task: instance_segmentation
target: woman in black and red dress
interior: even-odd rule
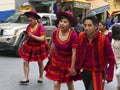
[[[67,86],[68,90],[74,90],[74,88],[73,81],[80,80],[81,80],[81,74],[79,70],[77,70],[77,66],[75,65],[76,59],[76,51],[78,44],[78,37],[75,31],[70,27],[73,27],[77,25],[77,22],[75,18],[74,17],[73,13],[68,11],[60,11],[56,14],[58,22],[56,22],[56,23],[58,27],[53,33],[51,42],[51,46],[49,56],[49,60],[45,67],[46,75],[47,78],[54,81],[54,90],[60,90],[62,82],[63,84],[64,82]]]
[[[35,12],[37,11],[32,10],[28,12],[23,13],[27,16],[27,17],[29,24],[27,27],[26,31],[27,33],[25,34],[26,40],[20,49],[19,52],[20,57],[24,59],[24,78],[21,82],[20,80],[20,83],[28,83],[29,81],[29,62],[38,62],[40,77],[39,75],[38,83],[42,82],[43,78],[43,59],[44,61],[47,57],[49,52],[47,51],[49,51],[47,42],[45,38],[45,29],[42,24],[39,24],[38,19],[42,18]]]

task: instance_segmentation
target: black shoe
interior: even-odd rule
[[[43,83],[43,80],[38,80],[37,82],[39,83]]]
[[[21,81],[18,83],[23,84],[29,83],[29,80],[25,81]]]

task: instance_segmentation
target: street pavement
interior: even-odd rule
[[[45,77],[44,78],[44,82],[42,83],[37,83],[38,78],[39,76],[37,75],[39,75],[37,63],[33,62],[34,63],[30,63],[30,67],[29,80],[30,80],[29,84],[25,85],[21,85],[20,86],[19,81],[23,79],[23,62],[21,58],[16,57],[12,54],[6,53],[8,54],[4,53],[5,54],[1,53],[0,53],[0,90],[53,90],[53,81],[49,80]],[[116,80],[116,76],[114,74],[114,78],[113,82],[109,83],[110,84],[106,83],[105,84],[105,90],[116,90],[117,84]],[[78,81],[74,82],[74,84],[75,90],[85,90],[84,87],[83,82],[81,81]],[[64,84],[61,85],[61,90],[67,90],[67,86]],[[46,64],[47,60],[47,58],[44,62],[44,66]],[[45,75],[45,72],[44,73]]]

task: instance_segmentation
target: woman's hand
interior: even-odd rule
[[[28,37],[33,37],[33,34],[32,33],[28,33]]]
[[[70,68],[69,71],[71,76],[75,76],[77,73],[75,69],[76,68]]]
[[[75,65],[76,55],[76,48],[72,48],[72,59],[71,66],[69,70],[72,77],[73,76],[77,74],[77,73],[75,69]]]

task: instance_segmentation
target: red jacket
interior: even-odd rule
[[[92,43],[93,47],[91,52],[89,53],[93,53],[89,55],[92,55],[92,64],[90,64],[92,68],[87,68],[87,64],[85,67],[84,63],[88,61],[85,61],[86,54],[87,50],[86,51],[87,43],[89,43],[89,42],[86,36],[85,32],[81,32],[79,35],[79,43],[78,48],[77,61],[76,61],[78,65],[79,63],[79,68],[82,69],[94,71],[105,71],[106,67],[106,64],[109,63],[108,71],[107,75],[108,75],[106,78],[111,81],[113,79],[114,69],[115,60],[114,55],[112,50],[111,45],[109,41],[108,37],[107,37],[104,35],[103,35],[96,31],[96,36],[93,40]],[[83,66],[84,64],[84,68]]]

